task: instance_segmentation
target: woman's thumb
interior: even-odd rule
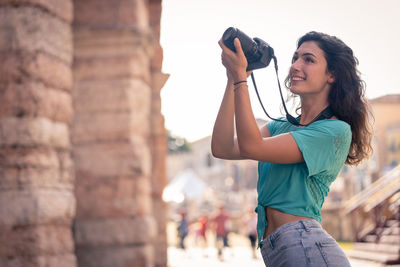
[[[234,45],[237,53],[239,54],[243,54],[243,52],[239,38],[236,37],[234,40]]]

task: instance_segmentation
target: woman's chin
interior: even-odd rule
[[[300,91],[299,88],[295,87],[297,86],[293,86],[291,87],[290,88],[290,92],[294,94],[299,94]]]

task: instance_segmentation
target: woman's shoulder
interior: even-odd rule
[[[351,126],[346,122],[338,119],[327,119],[325,120],[320,120],[310,124],[311,127],[316,128],[324,128],[332,130],[344,131],[348,131],[351,130]]]
[[[274,135],[274,133],[279,132],[282,127],[287,127],[288,123],[289,124],[284,117],[279,117],[278,119],[269,121],[267,122],[267,126],[271,134]]]
[[[351,139],[352,132],[351,131],[351,126],[346,122],[341,120],[335,119],[325,119],[327,120],[323,120],[317,121],[304,128],[308,128],[308,130],[316,131],[320,133],[324,133],[326,135],[333,136],[331,137],[345,136]]]

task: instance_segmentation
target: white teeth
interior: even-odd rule
[[[297,80],[295,81],[301,80],[305,80],[303,78],[297,77],[292,77],[292,80]]]

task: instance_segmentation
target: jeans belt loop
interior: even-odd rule
[[[303,226],[306,232],[310,232],[310,228],[302,219],[300,222]]]
[[[274,250],[274,242],[272,237],[274,236],[272,235],[271,235],[267,237],[269,244],[272,250],[273,248]]]

